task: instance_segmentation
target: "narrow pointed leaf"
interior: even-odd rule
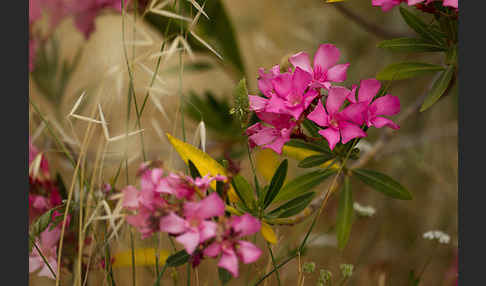
[[[335,157],[334,156],[333,154],[323,154],[321,155],[313,155],[306,158],[300,162],[299,161],[298,167],[303,168],[310,168],[319,166]]]
[[[168,267],[176,267],[184,264],[189,261],[190,256],[191,257],[185,250],[182,250],[168,257],[166,261]]]
[[[260,230],[262,235],[266,241],[272,244],[276,244],[277,242],[277,237],[271,226],[264,222],[262,222],[261,225],[261,230]]]
[[[282,202],[296,198],[307,192],[311,191],[315,187],[317,186],[330,176],[336,173],[336,170],[319,170],[304,174],[294,179],[286,184],[279,193],[274,200],[274,202]]]
[[[354,169],[353,174],[362,181],[374,189],[378,191],[383,193],[388,196],[396,199],[407,200],[411,200],[412,196],[402,185],[390,177],[384,174],[372,170],[360,169]]]
[[[248,208],[253,208],[254,204],[254,199],[253,190],[251,186],[247,181],[245,178],[240,175],[237,175],[233,177],[232,182],[234,188],[236,192],[236,193],[240,199]]]
[[[379,43],[377,47],[386,49],[397,52],[431,52],[446,51],[447,48],[443,46],[433,42],[427,40],[414,38],[398,38],[396,39],[386,40]]]
[[[435,33],[434,32],[432,28],[430,27],[417,16],[403,7],[400,7],[400,12],[403,18],[408,25],[420,35],[424,38],[432,41],[438,44],[442,44],[443,40]]]
[[[327,145],[320,145],[315,143],[307,142],[302,140],[296,139],[292,139],[289,141],[284,145],[288,146],[300,148],[313,151],[325,153],[331,153]]]
[[[343,188],[340,193],[338,212],[336,229],[337,235],[338,245],[341,250],[345,247],[349,239],[350,234],[353,220],[353,205],[352,192],[349,185],[349,178],[345,177]]]
[[[269,206],[270,204],[278,194],[278,193],[281,189],[284,183],[287,174],[288,166],[288,161],[286,158],[280,165],[277,169],[273,176],[268,190],[266,193],[263,206],[265,208]]]
[[[443,66],[425,63],[415,62],[405,62],[403,63],[391,64],[378,73],[376,77],[379,80],[399,80],[411,78],[429,74],[444,70]]]
[[[272,215],[273,214],[278,215],[279,218],[284,218],[292,216],[298,214],[308,206],[314,197],[315,193],[313,192],[309,192],[290,201],[280,206],[274,210],[273,210],[268,214]]]
[[[218,267],[218,273],[219,279],[221,283],[223,286],[227,284],[232,278],[232,274],[223,268]]]
[[[440,76],[434,83],[430,92],[425,99],[420,109],[420,113],[421,112],[425,111],[438,101],[447,89],[453,77],[455,68],[451,64]]]

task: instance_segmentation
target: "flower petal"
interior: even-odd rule
[[[312,78],[311,74],[305,71],[299,67],[297,67],[294,72],[292,78],[292,88],[293,94],[300,96],[302,96],[304,92],[312,80]]]
[[[280,96],[284,97],[291,92],[292,86],[291,74],[287,73],[283,73],[275,77],[272,81],[273,86],[276,93]]]
[[[358,95],[358,101],[361,102],[365,102],[370,103],[375,96],[378,92],[381,86],[381,83],[377,80],[373,78],[369,79],[361,80]]]
[[[255,262],[259,258],[262,253],[262,251],[257,247],[253,244],[247,241],[240,240],[238,243],[237,253],[240,258],[243,262],[243,263],[247,264]]]
[[[367,103],[353,103],[355,104],[351,104],[341,111],[340,114],[343,119],[350,121],[356,124],[360,125],[364,123],[366,113],[368,109],[368,107]]]
[[[138,197],[139,192],[135,187],[131,186],[127,186],[122,190],[123,194],[123,201],[122,206],[125,208],[130,209],[134,209],[138,208],[139,204]]]
[[[263,97],[252,95],[248,95],[249,101],[250,110],[257,112],[261,112],[264,111],[268,101],[269,100]]]
[[[174,213],[170,212],[167,216],[162,217],[160,220],[160,230],[166,232],[173,234],[179,234],[183,232],[187,229],[188,224],[185,220]]]
[[[330,67],[335,66],[338,61],[340,57],[340,53],[339,51],[334,45],[330,44],[321,44],[316,52],[314,56],[314,60],[313,64],[315,70],[317,66],[318,67],[322,70],[328,70]]]
[[[261,227],[261,224],[259,220],[249,214],[245,214],[241,216],[234,216],[231,222],[231,226],[237,235],[239,237],[248,236],[246,235],[251,235],[259,231]]]
[[[338,112],[343,103],[350,93],[351,91],[344,87],[338,86],[334,86],[329,89],[329,93],[328,97],[326,101],[326,108],[327,112],[331,115]]]
[[[188,254],[192,254],[196,249],[199,244],[200,240],[200,237],[198,232],[194,231],[189,231],[181,235],[177,236],[176,241],[182,244],[183,244],[185,249]]]
[[[231,273],[234,277],[238,277],[239,273],[238,272],[238,259],[234,251],[232,250],[224,250],[220,260],[217,266],[225,269]]]
[[[316,107],[307,117],[310,120],[323,127],[328,126],[328,115],[321,101],[322,100],[319,100]]]
[[[329,69],[327,75],[327,79],[328,81],[337,82],[342,82],[346,80],[346,76],[347,68],[348,68],[350,64],[348,63],[346,64],[339,64],[334,66]]]
[[[204,249],[203,253],[205,256],[212,257],[216,257],[221,251],[221,244],[218,242],[214,242],[209,245],[209,246]]]
[[[360,137],[366,137],[367,135],[360,127],[352,123],[342,121],[340,122],[339,123],[340,131],[342,139],[342,143],[345,144],[351,140],[352,139]]]
[[[385,126],[387,126],[395,130],[401,128],[391,120],[383,117],[377,117],[371,120],[372,127],[373,126],[377,128],[381,128]]]
[[[298,67],[307,72],[312,74],[313,72],[310,62],[308,54],[304,52],[300,52],[294,55],[289,58],[289,62],[296,68]]]
[[[385,95],[385,96],[378,98],[371,103],[370,110],[374,116],[379,115],[391,116],[400,112],[400,101],[398,97],[396,96],[389,95]]]
[[[215,236],[218,226],[215,222],[209,221],[202,221],[200,224],[199,228],[200,242],[203,242]]]
[[[328,129],[320,130],[318,133],[322,136],[328,141],[331,152],[332,151],[337,143],[340,141],[340,135],[339,131],[332,128],[326,128]]]
[[[223,215],[224,213],[225,206],[223,201],[215,191],[208,196],[197,203],[192,204],[197,204],[197,209],[196,213],[192,211],[196,208],[190,208],[186,210],[186,205],[190,205],[191,203],[186,203],[184,207],[184,213],[186,217],[191,217],[195,216],[203,219],[207,219],[209,218]]]

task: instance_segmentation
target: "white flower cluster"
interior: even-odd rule
[[[370,217],[374,215],[376,211],[372,206],[363,206],[358,203],[359,202],[354,202],[353,207],[357,214],[361,216],[365,216]]]
[[[432,230],[427,232],[426,231],[423,235],[424,240],[425,239],[434,240],[434,239],[439,241],[439,243],[446,244],[448,244],[450,241],[450,236],[447,234],[439,230]]]

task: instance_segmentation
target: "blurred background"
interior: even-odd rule
[[[167,142],[164,132],[168,132],[182,139],[180,106],[182,92],[186,108],[184,113],[187,142],[198,142],[197,125],[204,120],[207,130],[207,151],[215,158],[231,158],[240,165],[243,175],[249,179],[251,175],[241,128],[223,109],[232,107],[232,90],[242,76],[246,76],[249,92],[256,94],[258,68],[269,68],[276,64],[285,64],[288,56],[302,50],[312,55],[321,43],[332,43],[341,50],[341,63],[350,62],[346,84],[358,83],[360,79],[370,78],[391,63],[407,60],[434,62],[429,54],[397,54],[375,47],[378,42],[392,37],[414,35],[403,22],[397,8],[385,13],[371,5],[371,0],[328,4],[321,0],[254,0],[240,1],[222,0],[222,6],[233,27],[243,69],[238,71],[226,65],[228,53],[217,39],[217,29],[205,31],[202,35],[215,50],[222,52],[223,62],[206,49],[194,49],[192,58],[187,52],[179,59],[179,53],[163,58],[155,83],[150,85],[157,58],[149,56],[159,52],[163,37],[155,25],[129,15],[125,19],[125,41],[136,44],[127,45],[129,56],[135,60],[132,66],[135,92],[139,105],[150,92],[141,121],[147,160],[162,160],[167,167],[182,170],[183,163]],[[367,164],[367,168],[384,172],[403,184],[415,196],[412,201],[391,200],[353,179],[352,184],[354,200],[360,204],[372,206],[377,212],[371,217],[356,216],[348,245],[343,251],[338,250],[334,230],[337,211],[337,196],[333,196],[319,219],[301,262],[316,262],[316,272],[306,275],[305,285],[316,285],[320,269],[331,270],[336,286],[340,277],[339,264],[354,264],[354,273],[345,285],[411,285],[409,272],[420,273],[426,264],[420,285],[455,285],[457,253],[457,95],[445,97],[432,108],[423,113],[416,112],[405,120],[384,148]],[[35,102],[50,121],[56,122],[56,130],[75,153],[79,151],[88,125],[86,121],[67,116],[83,92],[85,96],[76,114],[96,119],[99,103],[108,125],[111,138],[126,132],[128,78],[122,36],[122,17],[111,11],[97,17],[95,31],[87,42],[70,20],[63,21],[54,34],[60,59],[72,62],[81,48],[80,58],[60,99],[49,95],[31,75],[29,79],[31,100]],[[116,187],[120,189],[128,182],[135,185],[134,175],[143,159],[139,135],[105,144],[101,181],[108,181],[115,176],[121,161],[129,159],[129,172],[122,174]],[[30,113],[30,133],[39,149],[44,151],[53,169],[59,170],[65,181],[70,183],[73,169],[56,148],[37,115]],[[403,111],[429,89],[433,76],[391,82],[390,92],[400,98]],[[295,226],[277,228],[280,241],[273,249],[277,260],[283,260],[291,249],[299,244],[310,223],[309,219]],[[267,258],[262,258],[254,266],[243,266],[241,278],[231,280],[230,285],[244,285],[269,271]],[[257,168],[263,181],[282,158],[270,152],[256,150]],[[200,285],[219,285],[214,260],[206,260],[199,266]],[[86,162],[94,162],[102,142],[106,141],[102,128],[96,127],[88,145]],[[111,252],[116,253],[130,249],[129,240],[130,228],[126,225],[119,230],[119,237],[111,242]],[[152,285],[155,275],[153,265],[136,266],[137,285]],[[298,273],[296,260],[279,270],[283,285],[296,285]],[[161,285],[183,285],[186,269],[181,267],[166,273]],[[121,265],[114,268],[115,285],[131,285],[131,267]],[[451,241],[446,245],[422,238],[423,232],[438,229],[450,235]],[[87,285],[108,285],[101,267],[91,270]],[[362,143],[362,152],[366,152],[380,136],[381,129],[373,129]],[[156,247],[156,239],[141,240],[139,233],[133,232],[137,247]],[[31,275],[31,285],[54,285],[51,280]],[[207,9],[209,20],[201,18],[200,22],[225,23],[219,14],[213,15]],[[289,178],[303,173],[294,160],[290,160]],[[205,112],[209,98],[216,100],[218,113]],[[129,131],[137,131],[136,118],[132,109]],[[157,247],[170,250],[170,246],[164,238]],[[276,278],[272,276],[265,285],[277,285]],[[325,182],[315,189],[324,192],[329,182]],[[181,74],[179,60],[185,65]],[[263,240],[259,237],[258,244],[264,246]],[[61,285],[71,285],[68,279]],[[221,35],[223,43],[227,35]]]

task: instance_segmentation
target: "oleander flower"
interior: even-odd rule
[[[259,231],[261,227],[261,224],[259,220],[248,214],[245,214],[241,216],[232,217],[226,230],[222,237],[218,238],[212,243],[204,249],[203,254],[209,257],[216,257],[221,254],[221,257],[217,266],[225,269],[231,273],[234,277],[238,277],[239,273],[238,261],[240,260],[245,264],[253,263],[261,256],[262,251],[252,243],[239,239],[245,236],[251,235]]]
[[[293,132],[293,128],[296,126],[295,122],[288,121],[288,125],[280,129],[275,127],[265,125],[259,122],[247,128],[246,133],[249,137],[250,147],[259,146],[264,149],[268,148],[273,150],[281,155],[284,144],[290,140],[290,136]]]
[[[224,215],[224,211],[225,207],[224,203],[217,193],[212,192],[210,195],[198,202],[186,202],[184,205],[183,218],[172,212],[160,220],[160,229],[171,234],[177,235],[176,240],[183,245],[187,253],[191,254],[195,251],[199,244],[208,240],[216,235],[216,231],[218,226],[216,222],[211,221],[211,218]]]
[[[342,82],[346,80],[346,73],[349,63],[343,64],[337,64],[340,57],[340,52],[333,44],[321,44],[315,54],[313,61],[313,66],[311,66],[309,56],[307,53],[303,52],[298,53],[289,58],[289,62],[296,68],[300,68],[311,76],[311,87],[316,88],[323,87],[321,88],[329,89],[332,82]]]
[[[354,122],[361,120],[363,116],[362,113],[365,110],[363,105],[352,104],[340,112],[341,107],[351,91],[343,87],[334,86],[329,89],[329,94],[326,101],[326,107],[325,109],[320,99],[316,108],[306,117],[320,126],[328,128],[319,131],[319,134],[325,138],[328,141],[330,149],[333,150],[336,144],[341,141],[344,144],[352,139],[360,137],[366,137],[366,133]]]
[[[381,116],[391,116],[400,112],[400,102],[397,96],[393,96],[389,94],[378,98],[374,99],[381,87],[381,83],[375,79],[366,79],[361,81],[357,99],[355,94],[356,88],[348,95],[348,100],[356,106],[360,106],[359,108],[364,110],[361,117],[353,113],[344,112],[344,117],[353,122],[360,125],[364,123],[369,127],[373,126],[379,128],[387,126],[393,129],[399,129],[399,126],[389,119]]]

